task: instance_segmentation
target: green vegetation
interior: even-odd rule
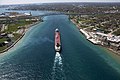
[[[22,13],[14,12],[8,12],[7,16],[1,17],[0,23],[2,24],[0,24],[1,28],[1,32],[0,30],[1,35],[0,42],[0,51],[1,51],[12,45],[15,41],[22,37],[23,33],[25,33],[25,29],[28,29],[30,24],[31,26],[34,22],[35,23],[40,20],[39,18],[41,17],[35,16],[36,17],[29,15],[23,15]],[[12,15],[15,17],[10,17]],[[6,14],[6,13],[7,12],[3,13]],[[19,16],[16,15],[21,15]],[[6,41],[8,42],[5,42]]]
[[[14,36],[14,38],[12,39],[16,40],[22,35],[20,34],[15,33]]]
[[[27,21],[24,19],[20,20],[19,20],[14,23],[7,24],[8,28],[3,31],[5,33],[11,33],[15,36],[11,38],[13,42],[14,41],[15,41],[19,38],[21,38],[19,37],[23,34],[16,33],[12,33],[18,31],[20,29],[25,29],[26,27],[25,26],[33,23],[33,21],[29,20],[31,21]],[[2,47],[2,43],[7,40],[7,38],[5,37],[3,38],[1,38],[0,41],[1,45],[0,50],[1,51],[7,48],[8,46],[4,44]]]
[[[81,28],[87,28],[93,26],[94,26],[95,29],[98,29],[104,33],[107,34],[111,32],[112,32],[120,27],[119,24],[120,26],[120,22],[119,18],[120,18],[119,14],[97,14],[95,15],[84,15],[78,16],[80,15],[74,16],[69,16],[73,19],[74,19],[77,24],[80,25]],[[113,33],[118,36],[119,34],[120,36],[120,30],[116,31]],[[92,31],[93,31],[93,29],[89,30]]]
[[[26,25],[28,25],[32,23],[32,21],[19,20],[18,22],[10,24],[8,24],[8,29],[4,31],[9,33],[14,32],[18,30],[18,27],[22,27]]]
[[[90,26],[80,25],[81,28],[86,28]]]
[[[112,34],[115,34],[113,35],[120,36],[120,28]]]
[[[4,47],[0,47],[0,51],[1,51],[7,48],[7,46],[2,46]]]
[[[1,43],[7,40],[7,38],[1,38],[0,40],[0,44]]]
[[[17,26],[18,28],[18,24],[9,24],[8,27],[9,28],[5,31],[9,32],[13,32],[18,30]]]
[[[20,20],[17,22],[18,26],[22,26],[27,25],[32,23],[31,19],[30,21]]]

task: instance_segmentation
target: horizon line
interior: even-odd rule
[[[107,2],[109,1],[103,2],[96,2],[98,1],[94,2],[81,2],[77,1],[79,2],[48,2],[36,3],[38,2],[34,3],[21,3],[15,4],[17,3],[13,4],[15,3],[11,4],[0,4],[1,5],[21,5],[34,4],[44,4],[57,3],[120,3],[120,1],[116,2],[112,1],[114,2]]]

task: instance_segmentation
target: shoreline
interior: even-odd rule
[[[28,28],[24,29],[24,31],[20,37],[16,40],[14,40],[16,41],[11,44],[13,45],[11,45],[5,49],[1,51],[0,50],[0,54],[1,54],[8,51],[9,50],[15,46],[24,36],[27,31],[33,26],[40,23],[40,21],[36,22],[32,24],[27,25],[27,27]]]
[[[71,22],[72,20],[73,24],[75,24],[81,33],[85,36],[87,40],[95,45],[99,45],[101,47],[105,49],[118,56],[120,56],[120,53],[116,51],[115,51],[112,49],[108,47],[104,46],[100,44],[97,44],[97,41],[95,41],[91,39],[90,40],[90,36],[84,29],[80,28],[80,27],[74,20],[70,19]]]

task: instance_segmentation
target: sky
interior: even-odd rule
[[[59,2],[120,2],[120,0],[0,0],[0,5],[9,4],[23,4],[36,3],[46,3]]]

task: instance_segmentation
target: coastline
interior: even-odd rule
[[[115,51],[112,49],[108,47],[106,47],[100,44],[97,44],[98,42],[94,40],[90,39],[90,35],[83,29],[79,27],[81,26],[77,24],[74,20],[70,19],[70,21],[72,21],[77,27],[81,33],[85,36],[87,40],[95,45],[98,45],[105,49],[106,49],[106,51],[116,55],[120,57],[120,53],[116,51]]]
[[[22,39],[25,34],[30,28],[31,27],[41,22],[39,21],[36,22],[32,24],[27,25],[27,27],[28,28],[24,29],[24,31],[20,37],[16,40],[14,40],[16,41],[11,44],[13,45],[11,45],[5,49],[1,51],[0,50],[0,54],[1,54],[8,51],[9,50],[13,47]]]

